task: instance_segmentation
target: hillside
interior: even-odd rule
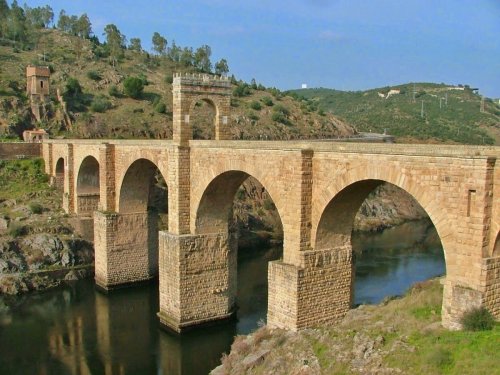
[[[320,327],[294,332],[263,326],[249,336],[236,336],[230,352],[221,359],[222,364],[211,372],[212,375],[233,374],[433,374],[498,374],[498,344],[500,337],[500,326],[498,322],[490,331],[448,331],[440,326],[441,317],[442,287],[438,278],[414,285],[404,297],[385,301],[379,305],[362,305],[348,312],[343,321],[333,327]]]
[[[500,144],[500,105],[491,99],[484,98],[484,112],[481,112],[481,98],[471,87],[426,83],[410,83],[397,86],[387,87],[364,91],[348,92],[323,88],[292,90],[291,94],[312,100],[321,110],[331,113],[352,125],[360,132],[386,132],[397,137],[396,141],[402,143],[420,142],[431,143]],[[394,94],[388,95],[391,90]]]
[[[39,127],[47,129],[53,137],[59,136],[89,138],[172,138],[172,76],[174,72],[200,72],[197,68],[174,61],[165,55],[155,55],[123,48],[123,56],[116,63],[102,52],[104,47],[94,40],[85,39],[54,29],[41,29],[36,32],[37,40],[32,50],[21,50],[11,43],[2,43],[0,50],[2,65],[0,71],[0,135],[21,134],[25,128]],[[233,94],[230,123],[233,139],[299,139],[347,136],[354,134],[352,128],[332,115],[323,113],[310,105],[308,100],[300,100],[284,95],[277,89],[267,89],[255,83],[251,85],[233,78]],[[47,114],[39,124],[31,118],[25,93],[25,69],[28,64],[50,66],[51,102],[46,108]],[[199,103],[191,117],[195,138],[212,139],[214,112],[207,104]],[[123,82],[128,77],[139,77],[144,85],[144,91],[137,100],[124,94]],[[56,97],[57,88],[66,99],[72,125],[64,124],[62,108]]]

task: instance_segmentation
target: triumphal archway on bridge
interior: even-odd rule
[[[95,277],[97,285],[106,290],[159,277],[160,289],[160,310],[158,314],[161,323],[177,331],[196,325],[227,318],[235,312],[237,240],[228,225],[232,202],[237,189],[247,177],[252,176],[264,186],[274,202],[282,223],[284,240],[283,259],[269,264],[268,325],[296,329],[337,322],[351,308],[353,275],[351,235],[354,216],[365,197],[381,183],[388,182],[411,194],[427,212],[438,232],[444,249],[447,274],[445,279],[442,313],[443,324],[450,328],[459,328],[461,315],[473,306],[484,306],[500,319],[500,167],[497,160],[500,155],[499,147],[368,144],[296,141],[292,142],[232,141],[229,129],[231,84],[227,78],[202,75],[175,75],[173,82],[173,140],[50,140],[42,144],[47,171],[63,190],[63,204],[66,212],[92,217],[95,246]],[[199,100],[208,101],[215,109],[215,140],[193,141],[190,114]],[[168,213],[168,224],[159,232],[158,219],[149,208],[161,179]]]

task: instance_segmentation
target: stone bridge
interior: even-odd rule
[[[500,154],[499,147],[344,143],[334,142],[257,142],[228,140],[229,81],[218,78],[175,76],[174,81],[174,139],[170,141],[146,140],[52,140],[42,143],[47,174],[62,191],[64,209],[83,218],[94,233],[95,253],[95,278],[97,286],[107,289],[144,281],[159,275],[160,301],[159,319],[163,324],[179,332],[188,327],[230,317],[235,312],[237,239],[228,226],[236,190],[250,175],[262,184],[272,198],[282,223],[284,236],[283,259],[269,263],[268,325],[296,329],[337,322],[351,308],[353,292],[353,262],[351,239],[354,216],[367,195],[380,184],[386,182],[396,185],[414,197],[426,211],[437,230],[444,250],[446,266],[442,312],[443,325],[449,328],[460,328],[459,320],[464,311],[475,306],[484,306],[500,319],[500,166],[495,164]],[[193,141],[189,115],[198,100],[204,100],[215,106],[215,141]],[[158,231],[157,215],[151,211],[151,192],[160,174],[168,189],[168,230]]]

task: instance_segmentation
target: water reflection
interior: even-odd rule
[[[249,332],[256,328],[258,320],[265,319],[267,308],[267,262],[281,256],[281,249],[261,250],[257,256],[248,257],[245,253],[240,254],[238,266],[238,287],[239,321],[217,326],[195,330],[179,336],[158,330],[157,314],[158,308],[158,289],[156,285],[118,290],[108,295],[96,293],[92,280],[83,280],[56,290],[22,297],[10,313],[3,313],[0,302],[0,374],[74,374],[78,375],[97,374],[113,375],[136,374],[205,374],[218,365],[222,354],[228,351],[235,335]],[[444,272],[444,262],[439,240],[432,226],[424,222],[406,224],[397,228],[374,234],[359,234],[353,237],[353,247],[363,253],[357,257],[355,296],[356,302],[377,302],[388,295],[401,294],[414,281],[425,279]]]
[[[425,220],[406,223],[397,227],[391,228],[379,233],[357,233],[353,238],[352,243],[356,256],[356,271],[354,299],[355,304],[366,303],[370,304],[378,303],[388,296],[402,295],[413,283],[445,274],[445,265],[442,247],[437,232],[430,221]]]

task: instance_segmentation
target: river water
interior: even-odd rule
[[[251,332],[265,319],[267,304],[267,261],[281,257],[281,249],[268,249],[240,255],[238,273],[238,321],[192,331],[179,336],[159,330],[156,315],[158,308],[158,286],[154,285],[118,290],[106,295],[96,292],[92,280],[83,280],[57,289],[20,298],[14,308],[7,312],[0,309],[0,374],[107,374],[194,374],[206,374],[220,363],[221,353],[228,352],[234,336]],[[356,252],[355,303],[379,303],[384,297],[402,294],[412,283],[445,273],[443,254],[436,232],[430,222],[420,221],[405,224],[379,233],[357,234],[353,235],[353,246]]]

